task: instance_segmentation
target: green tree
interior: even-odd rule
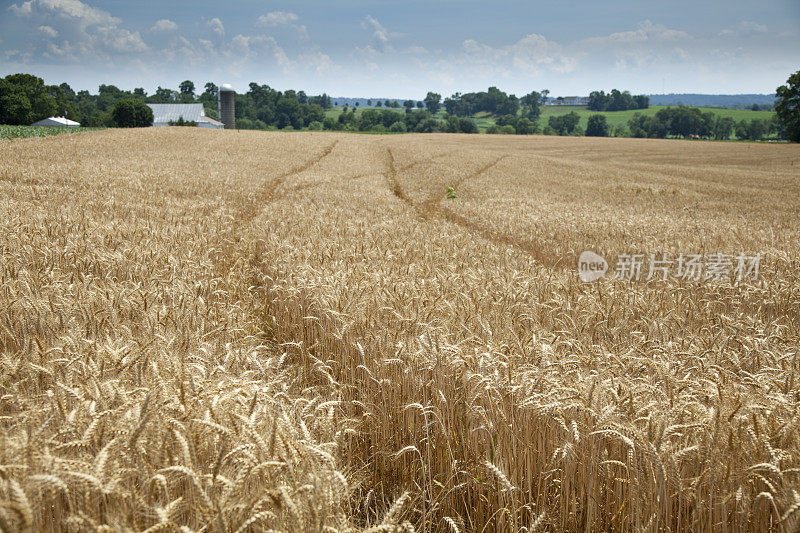
[[[419,109],[423,109],[425,106],[424,102],[420,101],[417,101],[416,103],[416,107]]]
[[[151,103],[168,103],[173,102],[177,100],[177,96],[176,92],[170,89],[158,86],[154,94],[147,100]]]
[[[600,114],[594,114],[589,117],[587,128],[585,132],[585,136],[605,137],[609,136],[610,129],[605,116]]]
[[[203,95],[211,98],[216,99],[218,94],[218,87],[212,82],[207,82],[204,86],[204,91]]]
[[[44,82],[41,78],[28,74],[14,74],[5,77],[0,87],[0,123],[20,125],[27,125],[31,123],[54,115],[59,111],[56,98],[52,87],[45,86]]]
[[[415,102],[412,100],[407,100],[403,102],[403,107],[407,109],[410,109],[414,107],[415,106]]]
[[[112,117],[117,126],[126,128],[135,127],[143,127],[152,126],[154,117],[151,108],[140,100],[130,99],[117,101],[112,110]]]
[[[541,114],[541,107],[546,99],[545,90],[541,93],[533,90],[532,92],[524,96],[519,100],[522,105],[522,113],[524,117],[532,121],[537,121]]]
[[[441,104],[441,95],[437,93],[432,92],[428,92],[424,100],[425,105],[428,111],[435,115],[439,111]]]
[[[800,71],[798,71],[788,77],[787,84],[779,87],[776,90],[777,101],[775,105],[775,110],[785,132],[787,139],[793,142],[800,142]]]
[[[0,124],[21,125],[26,125],[30,124],[31,108],[30,102],[24,93],[8,89],[6,80],[0,80]]]
[[[714,122],[713,131],[713,137],[718,140],[724,140],[731,136],[735,126],[734,118],[717,116]]]
[[[534,134],[539,132],[538,123],[527,118],[524,117],[519,119],[516,123],[516,133],[521,135]]]
[[[553,130],[559,135],[571,135],[577,132],[578,125],[581,117],[574,111],[567,114],[549,117],[548,124],[552,130]]]
[[[185,80],[179,84],[179,88],[181,95],[190,96],[188,97],[194,98],[195,94],[195,86],[193,82],[189,80]]]

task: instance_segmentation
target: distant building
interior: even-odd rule
[[[80,127],[80,123],[70,120],[64,117],[51,117],[36,122],[31,125],[34,126],[39,126],[62,127]]]
[[[552,106],[584,106],[588,105],[589,101],[589,97],[569,96],[564,97],[549,98],[545,105]]]
[[[168,126],[170,122],[176,122],[182,117],[185,122],[195,122],[201,127],[215,129],[223,129],[224,125],[220,122],[205,116],[204,106],[200,103],[195,103],[191,104],[146,104],[152,109],[154,117],[153,126]]]

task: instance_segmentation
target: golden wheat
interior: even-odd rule
[[[6,530],[243,531],[476,531],[505,530],[792,531],[800,521],[800,360],[800,152],[796,146],[613,139],[415,135],[381,137],[319,133],[289,134],[163,128],[22,140],[0,143],[0,528]],[[703,283],[674,280],[579,282],[574,260],[583,249],[613,253],[763,253],[760,281]]]

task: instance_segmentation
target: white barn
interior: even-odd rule
[[[34,126],[39,126],[62,127],[80,127],[80,123],[70,120],[64,117],[51,117],[36,122],[31,125]]]
[[[191,104],[146,104],[152,109],[154,117],[153,126],[168,126],[170,122],[176,122],[182,117],[184,121],[195,122],[201,127],[216,129],[223,129],[224,125],[220,122],[205,116],[203,104],[199,103],[193,103]]]

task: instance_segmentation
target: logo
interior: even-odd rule
[[[578,270],[581,281],[589,283],[604,277],[608,269],[608,263],[603,257],[591,251],[585,251],[580,254],[578,261]]]

